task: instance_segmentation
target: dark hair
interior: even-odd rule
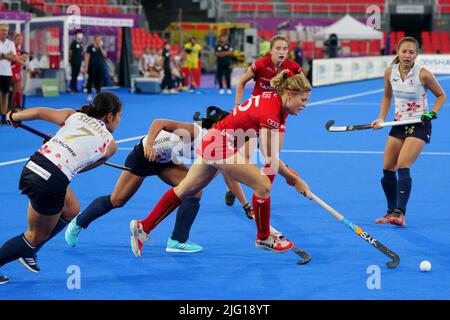
[[[193,120],[196,121],[201,121],[202,125],[202,128],[208,129],[212,128],[212,126],[223,119],[230,114],[227,112],[215,106],[210,106],[208,107],[207,108],[206,117],[204,118],[200,118],[200,112],[196,112],[193,116]]]
[[[403,43],[408,42],[414,43],[416,46],[416,50],[418,54],[419,50],[419,44],[417,40],[413,37],[405,37],[401,39],[400,39],[397,45],[396,49],[397,55],[398,53],[400,48]],[[400,61],[398,54],[394,59],[391,64],[393,65],[399,63]]]
[[[89,116],[95,118],[100,119],[107,115],[107,114],[112,113],[114,116],[122,110],[122,104],[118,97],[112,93],[106,92],[101,92],[95,97],[91,104],[82,106],[81,109],[77,110],[79,112],[84,113]]]

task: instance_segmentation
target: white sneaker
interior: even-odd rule
[[[231,95],[232,93],[231,89],[227,89],[226,92],[228,95]]]
[[[178,94],[179,92],[177,90],[173,88],[173,89],[170,90],[170,94]]]
[[[171,92],[167,89],[163,89],[162,92],[162,94],[168,94]]]
[[[143,230],[143,226],[140,220],[132,220],[130,223],[130,230],[131,236],[130,241],[133,253],[136,257],[138,257],[142,256],[142,250],[144,242],[148,239],[148,234]]]
[[[223,95],[224,93],[224,89],[220,89],[219,92],[220,95]]]
[[[92,100],[92,96],[93,95],[89,94],[87,96],[87,101],[91,102],[93,99]]]
[[[278,238],[271,234],[268,238],[263,240],[257,238],[255,244],[257,248],[268,250],[275,252],[282,253],[287,251],[291,249],[294,245],[294,243],[284,237],[282,238]]]

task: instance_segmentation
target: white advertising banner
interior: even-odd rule
[[[385,70],[391,63],[396,56],[371,56],[369,57],[364,57],[324,59],[317,59],[313,60],[313,86],[320,86],[338,83],[378,78],[383,77]],[[433,73],[438,74],[450,74],[450,55],[419,55],[416,62]]]

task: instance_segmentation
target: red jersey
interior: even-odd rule
[[[299,64],[292,60],[288,59],[285,60],[278,69],[277,69],[273,63],[271,56],[266,56],[256,59],[251,66],[252,70],[255,74],[255,85],[252,94],[254,96],[262,94],[265,91],[274,91],[274,87],[270,86],[270,81],[281,71],[285,69],[291,70],[294,74],[298,74],[301,72],[301,68]]]
[[[21,70],[22,68],[22,64],[18,63],[14,63],[11,65],[12,73],[12,80],[15,81],[20,81],[22,78]],[[17,46],[16,51],[17,58],[21,56],[21,51]]]
[[[288,115],[288,112],[282,113],[282,102],[281,97],[274,92],[264,92],[262,95],[254,96],[235,108],[228,116],[216,124],[215,128],[209,130],[202,141],[202,150],[196,150],[206,160],[215,160],[224,159],[236,153],[249,138],[253,137],[257,137],[261,128],[266,128],[278,130],[283,126]]]

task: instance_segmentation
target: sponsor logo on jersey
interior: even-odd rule
[[[280,124],[276,121],[269,118],[268,120],[267,118],[267,123],[272,127],[276,129],[278,129],[280,126]]]

